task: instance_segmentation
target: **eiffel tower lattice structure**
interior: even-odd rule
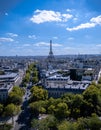
[[[52,40],[50,40],[50,49],[49,54],[47,58],[48,62],[51,62],[49,63],[54,62],[55,59],[53,54],[52,47]]]

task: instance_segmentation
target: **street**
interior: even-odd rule
[[[25,95],[23,97],[23,102],[21,108],[22,109],[20,114],[19,114],[18,118],[15,122],[14,128],[11,130],[30,130],[30,114],[28,106],[28,101],[30,97],[30,90],[28,89],[26,89]]]

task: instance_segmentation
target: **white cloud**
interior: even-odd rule
[[[28,38],[35,39],[36,39],[36,36],[34,35],[29,35]]]
[[[53,39],[57,39],[59,38],[55,36],[54,38],[53,36]]]
[[[41,42],[39,42],[33,45],[37,46],[49,46],[49,43]]]
[[[51,10],[37,10],[33,13],[36,15],[33,15],[30,19],[33,23],[37,23],[38,24],[46,22],[65,22],[69,19],[73,17],[71,14],[61,14],[60,12],[56,12]]]
[[[38,46],[49,46],[51,44],[49,43],[44,42],[40,42],[33,45]],[[63,46],[61,44],[55,43],[53,44],[52,45],[52,46],[56,47]]]
[[[90,20],[90,21],[96,24],[101,24],[101,15],[98,16],[93,18]]]
[[[85,24],[80,24],[79,26],[71,28],[65,28],[69,31],[71,31],[78,30],[88,28],[95,27],[96,26],[95,23],[83,23]]]
[[[17,37],[19,35],[17,34],[11,33],[7,33],[7,35],[9,35],[11,37]]]
[[[81,24],[75,27],[71,28],[66,28],[66,30],[71,31],[79,30],[82,29],[95,27],[97,25],[101,25],[101,15],[98,16],[90,19],[90,22]]]
[[[0,40],[0,42],[13,42],[15,40],[11,38],[1,37]]]
[[[62,21],[64,22],[69,21],[67,20],[73,17],[71,14],[62,14]]]

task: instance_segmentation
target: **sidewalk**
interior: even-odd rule
[[[0,118],[0,124],[4,124],[4,123],[8,124],[12,124],[12,118],[8,117],[9,118]],[[13,128],[10,130],[14,130],[14,128],[16,123],[16,119],[17,120],[19,115],[17,115],[13,117],[13,122],[14,120],[13,124]]]

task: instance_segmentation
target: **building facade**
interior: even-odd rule
[[[6,101],[8,97],[9,92],[12,90],[13,86],[12,84],[6,85],[8,84],[0,84],[0,103],[4,102],[2,103],[6,102]]]

